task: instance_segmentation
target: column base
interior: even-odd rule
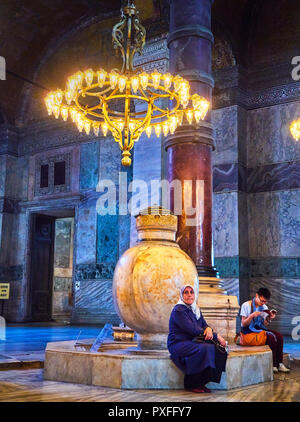
[[[214,267],[209,267],[200,265],[196,265],[197,270],[199,278],[200,277],[219,277],[219,274],[216,268]]]
[[[199,295],[197,304],[200,308],[207,323],[217,332],[231,344],[234,342],[234,338],[236,334],[236,319],[238,315],[240,307],[236,296],[231,296],[227,295],[226,291],[221,288],[220,285],[221,279],[214,277],[199,277]]]

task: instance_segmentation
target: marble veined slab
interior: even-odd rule
[[[94,385],[106,387],[125,389],[183,389],[184,374],[170,361],[168,350],[162,351],[140,351],[135,346],[127,349],[114,347],[113,342],[110,351],[107,344],[103,352],[92,353],[84,349],[76,350],[74,341],[48,343],[45,355],[45,366],[44,378],[48,380]],[[230,351],[226,366],[226,372],[222,374],[221,384],[209,383],[213,389],[231,389],[273,380],[272,359],[272,353],[268,346],[252,347],[243,347],[232,345]]]

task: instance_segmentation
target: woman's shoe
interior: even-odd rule
[[[211,389],[210,389],[205,386],[202,386],[204,387],[200,387],[207,393],[211,393]]]
[[[286,373],[290,372],[290,369],[286,368],[284,364],[282,363],[280,363],[279,366],[278,370],[281,372],[285,372]]]
[[[278,373],[278,368],[274,366],[273,368],[273,372],[276,373]]]

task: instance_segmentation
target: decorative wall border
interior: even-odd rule
[[[75,281],[90,280],[88,281],[95,280],[93,281],[109,280],[113,278],[114,269],[116,264],[112,263],[100,263],[94,264],[77,264],[75,267]]]

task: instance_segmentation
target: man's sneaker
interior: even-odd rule
[[[277,367],[273,367],[273,371],[274,373],[278,373],[278,368]]]
[[[282,363],[280,363],[279,366],[278,370],[281,372],[285,372],[286,373],[290,372],[290,369],[286,368],[284,364]]]

